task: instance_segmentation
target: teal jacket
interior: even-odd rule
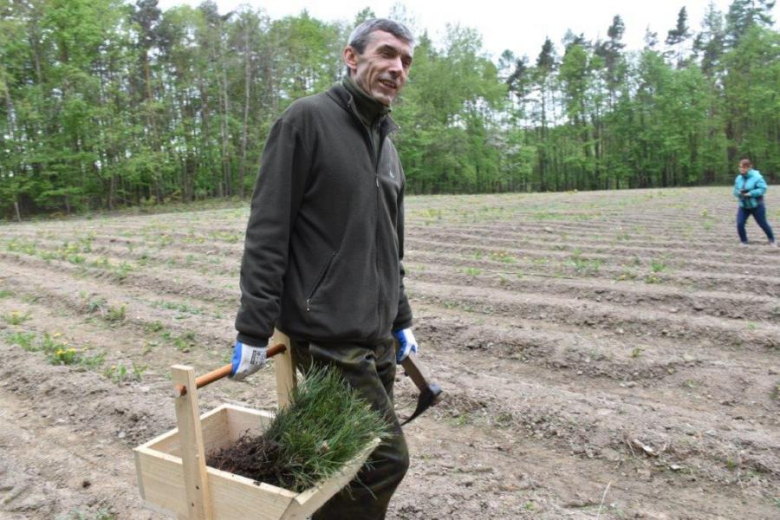
[[[760,172],[754,169],[750,169],[746,175],[738,174],[736,177],[733,191],[734,195],[738,200],[741,207],[748,209],[754,209],[763,203],[763,197],[767,189],[767,185]],[[741,190],[749,190],[745,197],[740,194]]]

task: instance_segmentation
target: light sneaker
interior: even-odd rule
[[[740,247],[747,247],[750,245],[746,242],[740,242]]]
[[[769,246],[773,248],[775,248],[779,247],[777,243],[778,242],[769,242]]]

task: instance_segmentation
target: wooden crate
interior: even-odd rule
[[[255,435],[261,434],[274,418],[273,413],[226,404],[200,416],[198,404],[198,389],[192,367],[174,366],[172,370],[173,381],[186,388],[186,394],[175,399],[178,428],[161,435],[134,449],[139,489],[146,504],[153,509],[186,519],[225,520],[252,518],[262,520],[305,519],[352,480],[381,440],[375,439],[335,476],[304,492],[298,493],[206,466],[205,459],[207,454],[236,442],[245,431]],[[277,389],[280,406],[287,405],[289,391],[296,385],[289,352],[275,356],[274,362],[277,378]],[[279,335],[274,337],[289,345],[287,338]]]
[[[378,438],[344,468],[341,473],[316,487],[301,493],[296,493],[264,483],[256,484],[253,480],[209,467],[206,468],[208,486],[211,492],[212,518],[221,520],[254,518],[263,520],[288,519],[302,519],[308,517],[353,478],[378,443]],[[135,455],[139,486],[142,498],[155,508],[186,518],[192,508],[187,502],[178,429],[174,429],[136,448]],[[203,441],[206,454],[234,443],[242,433],[260,434],[273,418],[272,413],[225,404],[201,416]]]

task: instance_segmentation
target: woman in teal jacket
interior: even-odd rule
[[[776,246],[775,238],[771,227],[767,221],[764,200],[764,195],[767,189],[767,184],[758,170],[752,169],[752,162],[747,159],[742,159],[739,166],[740,174],[736,176],[733,193],[739,202],[737,217],[737,229],[742,245],[748,245],[748,240],[745,225],[748,218],[751,214],[767,236],[770,246]]]

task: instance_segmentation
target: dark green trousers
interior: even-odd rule
[[[408,448],[393,407],[393,387],[396,368],[395,353],[395,340],[391,337],[375,346],[348,344],[325,344],[291,340],[292,356],[295,367],[305,374],[308,367],[326,365],[338,368],[346,379],[372,407],[384,415],[392,426],[392,437],[378,446],[369,458],[370,468],[364,467],[350,484],[332,498],[312,516],[313,520],[384,520],[391,497],[407,471],[409,464]]]

